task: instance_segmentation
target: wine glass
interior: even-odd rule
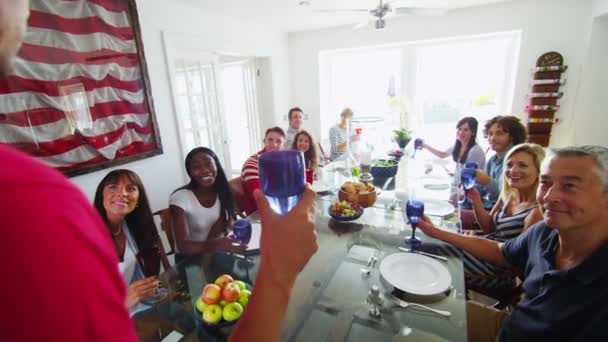
[[[476,182],[476,169],[472,168],[466,168],[465,166],[465,168],[461,170],[460,176],[462,185],[465,190],[465,197],[463,202],[466,203],[468,200],[467,191],[473,188]]]
[[[243,244],[247,245],[251,239],[252,231],[252,226],[250,221],[245,219],[239,219],[234,222],[233,227],[233,238],[240,241]]]
[[[464,168],[472,169],[476,170],[479,169],[479,164],[477,162],[471,161],[473,162],[466,162]]]
[[[416,138],[414,141],[414,151],[412,155],[412,158],[415,158],[416,151],[422,149],[423,141],[424,143],[423,139],[419,138]]]
[[[259,159],[259,171],[262,189],[272,209],[278,214],[282,216],[288,212],[296,205],[305,189],[305,165],[304,156],[302,152],[295,150],[264,152]]]
[[[421,241],[415,234],[416,225],[422,217],[424,213],[424,204],[422,201],[414,200],[408,200],[404,207],[404,212],[412,227],[412,233],[411,237],[406,239],[406,243],[413,247],[420,245]]]

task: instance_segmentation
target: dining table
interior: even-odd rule
[[[458,204],[449,201],[459,189],[442,165],[433,160],[415,159],[406,155],[398,161],[398,171],[392,179],[380,179],[376,184],[377,199],[373,205],[364,209],[363,214],[355,220],[345,222],[332,217],[328,209],[338,198],[337,192],[345,181],[354,181],[349,160],[341,159],[324,166],[317,174],[313,187],[317,192],[317,206],[316,225],[318,249],[297,278],[292,291],[286,314],[282,322],[281,341],[467,341],[466,302],[462,255],[457,249],[447,254],[444,243],[426,236],[417,229],[416,234],[422,241],[421,246],[412,249],[405,241],[413,231],[403,212],[405,200],[416,199],[425,202],[425,212],[439,228],[457,232],[460,228]],[[239,254],[217,251],[192,256],[175,264],[160,275],[161,284],[170,292],[166,299],[152,304],[150,309],[133,316],[137,332],[142,341],[227,341],[235,325],[210,326],[202,322],[194,304],[206,284],[212,283],[219,275],[228,274],[251,285],[253,293],[262,255],[256,250]],[[431,284],[418,284],[421,277],[431,264],[440,264],[448,276],[449,286],[441,293],[427,294],[403,291],[386,279],[397,277],[406,282],[423,287]],[[386,264],[398,254],[414,255],[420,262],[399,269],[401,273],[387,278]],[[256,212],[247,218],[254,225],[260,225],[260,216]],[[409,303],[419,304],[448,314],[443,315]],[[264,325],[264,317],[256,317]]]

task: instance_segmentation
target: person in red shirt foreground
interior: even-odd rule
[[[0,234],[4,245],[0,250],[0,260],[4,260],[3,279],[0,283],[0,293],[4,294],[3,305],[7,309],[0,322],[3,341],[136,341],[135,329],[126,309],[126,286],[119,273],[117,254],[99,216],[80,191],[58,172],[27,156],[6,146],[0,146]],[[280,332],[280,327],[296,277],[317,249],[314,219],[316,210],[314,193],[308,185],[300,202],[292,211],[283,217],[275,215],[258,189],[253,194],[261,214],[262,225],[261,248],[262,262],[254,291],[245,314],[239,321],[230,341],[278,341]],[[20,46],[25,29],[29,2],[25,0],[1,0],[0,5],[0,77],[4,77],[11,72],[12,62]]]

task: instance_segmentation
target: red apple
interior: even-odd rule
[[[224,288],[226,285],[227,284],[233,282],[234,280],[231,276],[227,274],[223,274],[216,279],[214,283],[220,287],[220,288]]]
[[[226,285],[222,290],[222,299],[228,302],[233,302],[239,299],[240,295],[240,289],[237,283],[231,282]]]
[[[202,292],[202,298],[206,305],[207,304],[218,304],[221,299],[221,288],[218,286],[214,284],[209,284],[204,287],[204,288]]]

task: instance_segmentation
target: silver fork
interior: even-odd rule
[[[444,317],[449,317],[451,316],[451,312],[442,310],[435,309],[421,304],[407,302],[400,299],[389,293],[389,297],[394,303],[403,308],[406,308],[410,306],[425,309],[432,312]]]

